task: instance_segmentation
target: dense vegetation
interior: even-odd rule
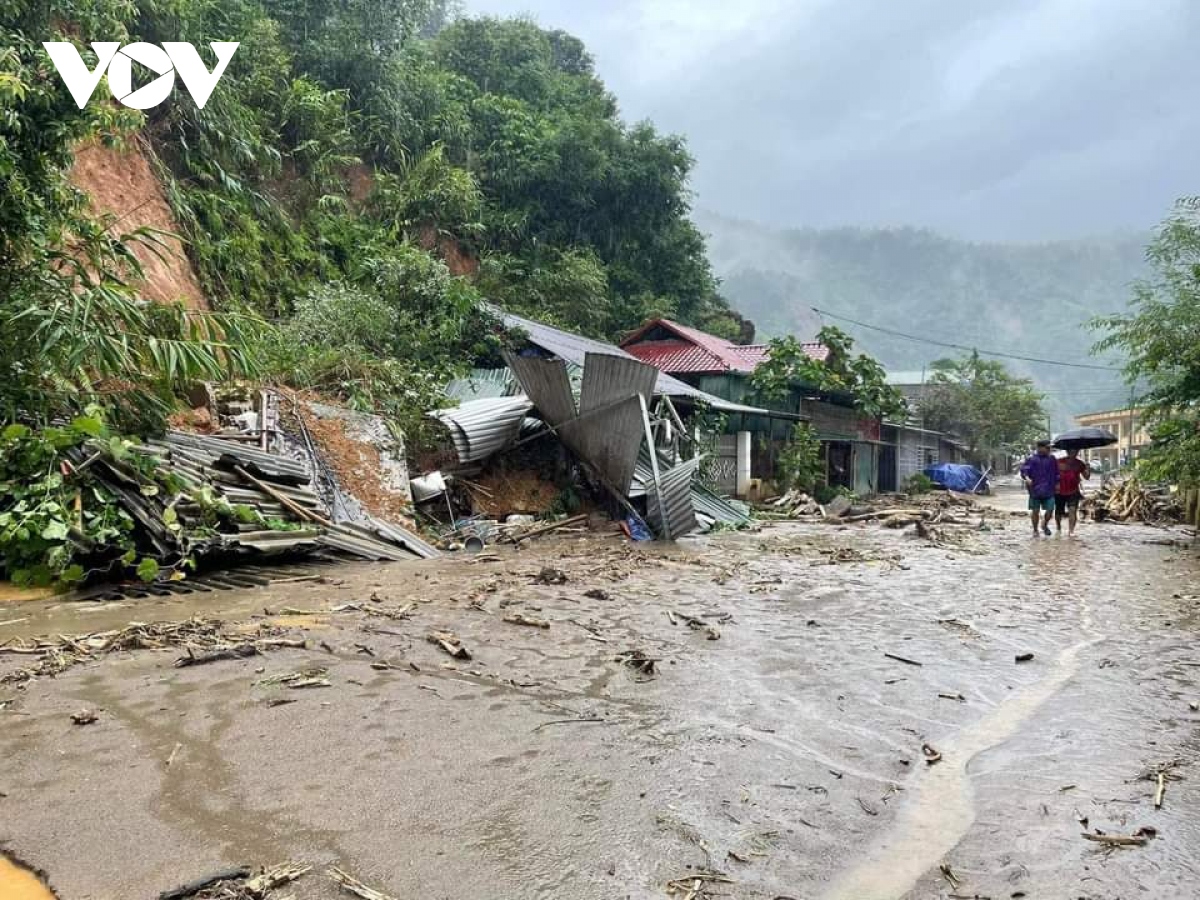
[[[1200,197],[1181,200],[1156,234],[1146,253],[1152,274],[1136,284],[1130,313],[1111,317],[1096,323],[1106,332],[1099,349],[1117,348],[1129,354],[1126,374],[1131,383],[1147,386],[1140,392],[1147,409],[1154,444],[1141,464],[1148,475],[1192,486],[1200,485]]]
[[[920,401],[920,414],[925,425],[935,430],[952,431],[967,442],[972,459],[982,459],[997,453],[1021,454],[1027,452],[1034,442],[1046,436],[1046,415],[1040,395],[1031,381],[1012,375],[1003,363],[971,354],[961,358],[937,360],[932,364],[930,382]]]
[[[757,393],[767,401],[786,399],[798,385],[828,393],[851,398],[856,409],[865,416],[903,422],[908,412],[906,400],[899,390],[887,383],[885,369],[872,357],[863,353],[853,354],[853,338],[835,326],[825,326],[816,335],[816,339],[829,351],[825,361],[815,361],[805,352],[801,342],[792,336],[771,339],[769,359],[757,368],[752,377],[752,383]]]
[[[1090,358],[1091,338],[1084,327],[1093,317],[1125,311],[1134,281],[1145,273],[1143,236],[1025,245],[976,244],[945,238],[913,229],[776,230],[704,214],[697,221],[709,237],[710,256],[726,297],[768,337],[793,333],[802,339],[812,337],[823,324],[812,306],[899,332],[934,337],[974,347],[1012,351],[1020,355],[1099,365],[1120,365],[1119,357]],[[1015,374],[1034,379],[1059,430],[1068,428],[1072,414],[1126,405],[1129,395],[1119,372],[1064,368],[1005,360]],[[884,334],[831,318],[827,322],[842,327],[890,369],[917,370],[954,351]]]
[[[658,134],[649,124],[625,125],[579,40],[520,20],[460,19],[445,0],[0,0],[0,572],[20,581],[77,581],[90,547],[106,547],[104,561],[155,577],[129,544],[131,522],[69,462],[84,453],[126,454],[129,438],[159,429],[183,388],[197,380],[250,376],[323,391],[392,417],[415,445],[447,379],[473,362],[494,360],[502,338],[484,299],[598,336],[614,337],[657,312],[730,336],[744,327],[719,296],[699,234],[688,218],[690,158],[680,139]],[[212,310],[195,312],[142,299],[136,244],[165,247],[161,234],[148,229],[124,235],[118,220],[95,216],[67,178],[77,150],[91,142],[140,146],[153,159]],[[46,40],[73,40],[90,69],[96,64],[90,40],[190,41],[212,67],[209,41],[236,40],[241,46],[204,109],[199,109],[179,83],[169,101],[143,114],[112,102],[103,81],[85,110],[78,109],[40,44]]]
[[[0,177],[6,184],[0,204],[0,395],[5,417],[46,418],[60,406],[108,405],[121,389],[135,384],[162,398],[181,380],[255,370],[285,383],[321,388],[415,425],[449,374],[495,350],[483,297],[600,336],[615,336],[656,312],[723,333],[737,335],[741,323],[718,296],[700,235],[688,219],[687,179],[692,163],[681,140],[622,122],[580,41],[521,20],[457,19],[445,0],[158,0],[0,1],[4,50],[0,55]],[[138,275],[127,241],[155,235],[119,235],[109,222],[89,220],[65,177],[75,148],[88,140],[128,140],[147,139],[206,293],[221,316],[188,315],[141,304],[130,284]],[[86,111],[78,111],[40,46],[42,39],[74,39],[89,66],[96,62],[87,42],[99,34],[106,39],[193,42],[212,66],[207,41],[236,40],[242,45],[203,111],[177,85],[174,97],[143,115],[106,101],[103,83]]]

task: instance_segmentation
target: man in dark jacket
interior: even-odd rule
[[[1038,442],[1036,452],[1027,459],[1019,471],[1024,484],[1029,493],[1028,507],[1030,511],[1033,530],[1035,538],[1039,533],[1039,514],[1041,514],[1040,530],[1047,536],[1051,535],[1049,523],[1055,508],[1055,496],[1059,475],[1058,461],[1051,455],[1050,441],[1043,440]]]

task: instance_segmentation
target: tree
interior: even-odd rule
[[[783,490],[799,489],[808,492],[814,491],[824,475],[824,465],[821,453],[821,442],[815,430],[809,423],[800,422],[795,424],[790,439],[781,452],[776,467],[778,480]]]
[[[946,359],[935,362],[927,390],[920,402],[920,411],[926,427],[955,434],[967,442],[972,457],[977,458],[995,452],[1020,452],[1045,432],[1046,416],[1041,397],[1030,380],[1013,376],[1001,362],[981,358],[977,352],[956,360]]]
[[[1153,275],[1135,283],[1130,313],[1099,320],[1096,325],[1109,333],[1096,345],[1098,350],[1121,349],[1129,355],[1124,372],[1130,384],[1143,382],[1149,385],[1142,398],[1154,442],[1142,463],[1149,476],[1192,485],[1200,482],[1200,197],[1182,199],[1160,227],[1145,253]]]
[[[754,388],[768,400],[780,400],[789,396],[794,387],[803,385],[822,392],[850,395],[857,410],[870,418],[904,419],[907,414],[907,403],[899,391],[887,383],[885,369],[868,354],[853,354],[853,339],[847,334],[834,326],[827,326],[818,333],[817,340],[829,351],[825,361],[815,359],[808,354],[802,343],[792,336],[774,339],[769,342],[770,353],[767,361],[758,367],[752,378]]]
[[[115,2],[22,4],[0,26],[0,141],[0,249],[0,421],[46,421],[80,412],[93,403],[116,413],[114,424],[141,429],[154,427],[170,409],[171,390],[193,380],[225,377],[255,370],[246,344],[259,323],[252,317],[224,317],[190,313],[179,307],[157,307],[141,299],[135,286],[143,272],[130,246],[136,241],[153,247],[161,239],[148,228],[121,235],[114,219],[90,216],[84,195],[70,184],[67,174],[79,142],[90,140],[118,141],[141,122],[141,115],[98,102],[80,111],[57,81],[48,57],[29,35],[69,39],[64,30],[123,38],[133,5]],[[94,66],[94,56],[88,48],[83,55]]]

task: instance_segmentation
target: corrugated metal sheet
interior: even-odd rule
[[[506,352],[505,358],[533,403],[548,423],[556,428],[559,438],[581,458],[594,466],[614,490],[624,494],[628,489],[644,433],[640,397],[649,399],[658,371],[634,359],[602,353],[585,353],[578,415],[571,389],[566,362],[562,359],[521,356]]]
[[[464,402],[479,399],[514,396],[519,393],[519,388],[509,368],[498,369],[473,369],[467,377],[452,380],[446,387],[444,393],[449,398]]]
[[[551,426],[558,426],[576,417],[577,412],[565,361],[523,356],[504,351],[504,358],[532,403]]]
[[[737,527],[743,527],[751,522],[750,516],[731,502],[719,496],[700,484],[694,484],[692,490],[692,502],[697,513],[721,523]]]
[[[639,361],[603,354],[587,353],[585,360],[580,400],[581,419],[570,434],[579,454],[593,463],[614,487],[623,493],[628,491],[645,433],[641,398],[649,404],[658,372],[655,368]]]
[[[700,459],[691,459],[660,473],[662,492],[661,505],[659,495],[652,487],[648,496],[647,517],[650,525],[661,535],[669,534],[673,540],[693,532],[698,526],[692,495],[692,483],[700,465]]]
[[[497,452],[514,439],[532,405],[526,396],[471,400],[455,408],[431,412],[430,416],[444,423],[450,431],[460,462],[465,464],[482,460]]]
[[[617,346],[588,338],[550,326],[489,306],[490,311],[504,322],[507,327],[519,329],[527,333],[532,343],[578,366],[584,366],[586,353],[599,353],[630,359],[634,357]],[[692,402],[706,404],[721,411],[766,414],[766,410],[727,401],[686,384],[660,371],[656,379],[654,393],[673,397],[684,398]]]
[[[649,405],[652,397],[658,373],[654,367],[638,360],[603,354],[589,353],[585,355],[580,401],[580,412],[585,413],[638,394],[642,395]]]
[[[698,482],[694,482],[691,487],[691,495],[693,507],[697,513],[712,520],[737,527],[742,527],[751,521],[750,517]],[[648,451],[642,446],[629,493],[630,498],[645,496],[653,493],[653,478]],[[670,466],[671,462],[660,453],[660,472]]]

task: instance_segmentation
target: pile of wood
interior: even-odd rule
[[[0,677],[0,684],[24,684],[40,676],[52,677],[78,664],[94,661],[111,653],[128,651],[179,649],[186,654],[175,662],[181,668],[220,654],[247,656],[285,647],[304,648],[305,640],[282,637],[284,629],[263,622],[251,629],[228,624],[219,620],[196,617],[182,622],[133,623],[119,630],[72,635],[61,634],[28,640],[13,638],[0,643],[0,659],[10,654],[29,659],[32,665],[5,672]]]
[[[917,495],[894,494],[877,497],[868,502],[855,502],[846,497],[838,497],[823,506],[804,492],[793,491],[768,501],[759,509],[764,518],[791,519],[812,519],[838,524],[871,521],[877,520],[888,527],[901,528],[921,522],[928,524],[969,524],[975,524],[979,521],[971,516],[980,514],[980,508],[969,496],[946,492]]]
[[[1147,483],[1131,478],[1122,480],[1112,480],[1103,485],[1099,491],[1085,499],[1081,508],[1084,516],[1089,516],[1096,521],[1137,522],[1161,525],[1182,522],[1184,511],[1177,495],[1165,484]]]

